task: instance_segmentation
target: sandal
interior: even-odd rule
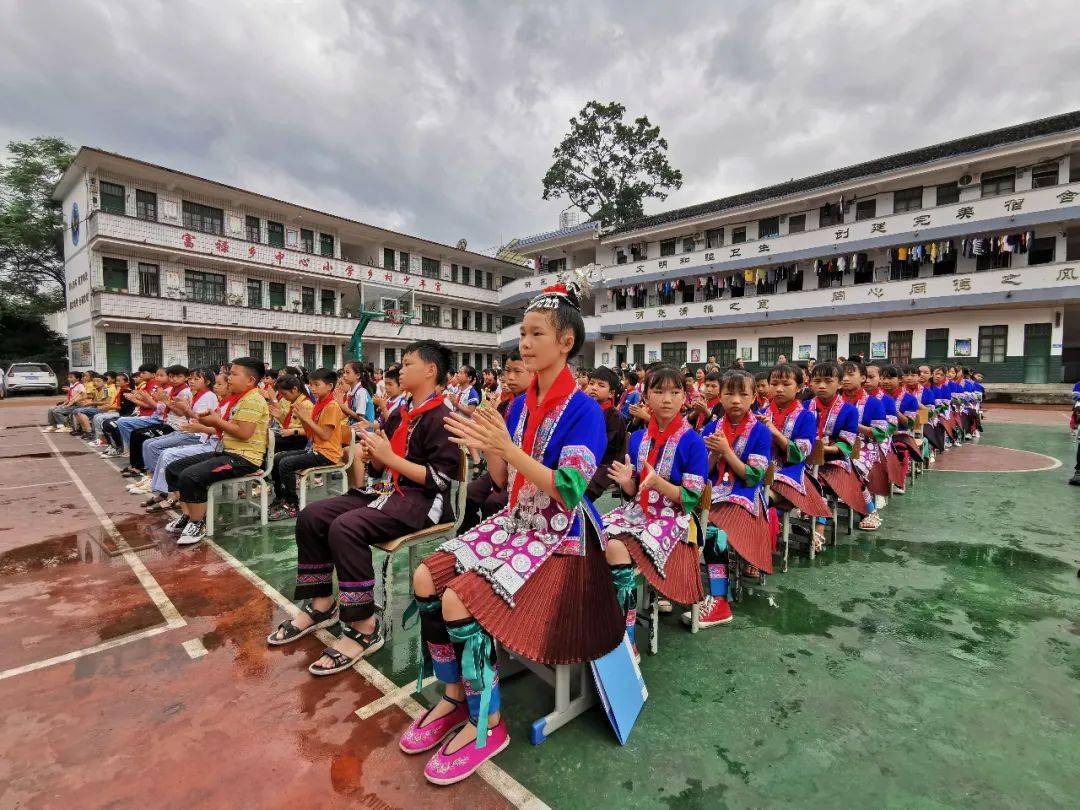
[[[342,623],[342,635],[356,642],[362,649],[354,656],[348,656],[334,648],[330,647],[324,649],[321,655],[330,658],[334,663],[329,667],[321,667],[317,665],[317,661],[308,666],[308,670],[312,675],[319,676],[331,675],[349,669],[362,658],[380,649],[385,644],[381,626],[377,624],[374,633],[367,635],[363,634],[353,628],[346,623]]]
[[[322,628],[332,626],[338,619],[338,607],[336,603],[327,611],[320,611],[314,608],[311,600],[306,600],[301,608],[302,612],[308,615],[314,622],[306,628],[297,628],[291,617],[280,623],[277,629],[267,637],[267,643],[272,646],[281,646],[290,643]],[[282,635],[278,636],[280,630]]]
[[[145,511],[150,512],[163,511],[173,508],[179,501],[178,495],[176,498],[168,497],[157,501],[147,506]]]

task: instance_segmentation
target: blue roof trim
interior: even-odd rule
[[[591,230],[595,231],[599,229],[599,223],[594,221],[588,221],[557,230],[521,238],[514,245],[515,249],[553,239],[557,239],[581,233],[585,233]]]

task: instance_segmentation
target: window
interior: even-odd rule
[[[209,303],[221,304],[225,303],[226,293],[226,278],[224,274],[213,273],[188,269],[185,273],[185,287],[188,300]]]
[[[458,265],[454,264],[451,264],[450,279],[451,281],[456,283],[458,280]]]
[[[336,314],[336,291],[323,289],[321,292],[321,313],[325,315],[332,315]]]
[[[660,242],[660,256],[673,256],[676,252],[676,239],[668,239]]]
[[[718,364],[723,371],[732,365],[736,357],[737,347],[737,341],[732,339],[727,340],[715,340],[707,341],[706,346],[706,360],[711,357],[715,357]]]
[[[257,279],[247,279],[247,306],[250,308],[262,308],[262,282]]]
[[[438,327],[441,323],[441,315],[439,305],[425,304],[421,305],[422,326]]]
[[[451,327],[456,329],[458,324],[458,308],[450,308],[450,321]]]
[[[483,323],[484,314],[483,312],[477,311],[474,318],[475,328],[476,331],[480,332],[484,331],[484,321]]]
[[[246,239],[250,242],[257,243],[261,242],[260,223],[259,217],[247,215],[245,221]]]
[[[216,369],[228,362],[227,340],[222,338],[187,337],[188,357],[188,366],[192,368],[209,368]]]
[[[264,360],[264,342],[261,340],[249,340],[248,355],[261,361]]]
[[[155,364],[159,366],[163,364],[163,355],[162,336],[153,334],[143,334],[141,340],[142,362]]]
[[[770,337],[768,338],[759,338],[758,353],[759,364],[763,366],[771,366],[775,364],[782,353],[790,360],[793,355],[793,337]]]
[[[468,285],[470,282],[470,268],[466,266],[461,266],[461,276],[460,280],[462,284]]]
[[[510,315],[501,315],[502,324],[502,328],[505,329],[513,326],[516,322],[514,316]]]
[[[1032,169],[1032,189],[1057,185],[1059,169],[1057,162],[1050,162],[1037,165]]]
[[[838,203],[824,203],[819,210],[819,227],[828,227],[842,222],[843,218],[843,214]]]
[[[157,197],[155,193],[141,190],[136,190],[136,216],[140,219],[150,221],[157,221]]]
[[[160,297],[160,273],[158,265],[143,263],[140,262],[138,266],[139,274],[139,294],[145,296]]]
[[[184,227],[212,234],[223,235],[224,231],[223,222],[223,213],[222,209],[187,201],[182,201],[182,219]]]
[[[910,329],[900,331],[890,331],[888,334],[888,340],[887,347],[889,363],[894,364],[902,365],[910,363],[912,354],[912,345],[913,333]]]
[[[1056,243],[1056,237],[1052,236],[1034,238],[1029,246],[1028,259],[1028,265],[1034,265],[1048,263],[1052,263],[1054,260]]]
[[[276,369],[280,369],[287,364],[287,344],[283,342],[271,342],[271,366]]]
[[[489,291],[494,289],[494,275],[490,272],[486,272],[486,287]]]
[[[322,367],[328,369],[335,369],[337,353],[335,345],[323,345],[322,350]]]
[[[103,181],[100,184],[100,206],[102,211],[108,213],[121,214],[125,214],[125,186]]]
[[[285,241],[285,235],[284,226],[280,223],[267,220],[266,224],[267,234],[267,242],[269,246],[279,248],[284,247]]]
[[[976,272],[991,270],[1008,268],[1010,266],[1012,254],[1008,252],[1001,252],[996,254],[986,253],[976,256]],[[1031,262],[1031,256],[1029,251],[1029,265]]]
[[[876,217],[876,199],[859,200],[856,204],[856,221],[871,219]]]
[[[490,334],[495,331],[494,326],[494,319],[492,313],[486,313],[486,321],[487,330]]]
[[[687,356],[687,344],[684,342],[665,342],[661,344],[661,362],[678,368],[685,364]]]
[[[870,349],[870,333],[866,332],[849,333],[848,359],[857,356],[861,356],[864,360],[869,359]]]
[[[819,362],[830,361],[835,361],[838,355],[838,334],[825,334],[818,336],[816,360]]]
[[[693,237],[684,237],[683,242],[683,253],[694,252],[696,243]]]
[[[470,327],[470,312],[467,310],[461,310],[461,321],[460,328],[463,330],[468,330]]]
[[[410,254],[406,252],[402,251],[399,254],[398,269],[403,273],[409,273],[411,268],[410,261]]]
[[[925,355],[926,360],[932,363],[944,361],[948,353],[948,349],[949,329],[945,328],[943,329],[927,329],[925,339],[926,344]]]
[[[314,288],[308,287],[301,287],[301,311],[305,314],[314,314],[315,310],[315,292]]]
[[[106,289],[126,292],[128,289],[128,268],[127,261],[123,259],[104,257],[102,261],[103,265],[103,283]]]
[[[1000,194],[1012,193],[1015,189],[1015,167],[998,170],[983,173],[981,177],[981,195],[985,197]]]
[[[645,344],[633,344],[632,348],[633,360],[634,364],[644,367],[645,361]]]
[[[388,368],[396,362],[395,349],[391,347],[386,347],[384,350],[384,368]],[[454,369],[458,368],[456,361],[451,364]]]
[[[424,278],[439,279],[440,265],[439,260],[422,257],[421,261],[422,267],[422,274]]]
[[[742,243],[746,241],[746,226],[735,228],[732,231],[732,244]]]
[[[758,239],[774,237],[779,235],[779,216],[760,219],[758,225]]]
[[[300,248],[303,252],[310,253],[314,253],[314,231],[307,229],[300,229]]]
[[[1003,363],[1006,358],[1006,348],[1008,328],[1006,325],[995,325],[993,326],[983,326],[979,328],[979,336],[978,357],[980,363]]]
[[[915,187],[894,192],[894,200],[893,211],[896,213],[921,210],[923,191],[922,187]]]
[[[960,188],[958,184],[954,183],[943,184],[936,187],[936,205],[940,206],[958,203],[960,196]]]
[[[280,308],[285,306],[286,292],[286,287],[284,283],[268,282],[269,303],[270,307],[278,307]]]
[[[504,286],[513,281],[511,277],[501,276],[500,289]]]
[[[317,345],[315,344],[303,343],[302,348],[303,364],[306,369],[311,370],[317,367]]]
[[[325,257],[333,257],[334,253],[334,239],[333,235],[325,234],[320,234],[320,254]]]
[[[395,250],[388,248],[383,248],[383,268],[387,270],[394,270],[395,266]]]
[[[128,370],[132,368],[131,355],[131,335],[127,333],[106,333],[105,337],[106,347],[106,368],[121,370]]]
[[[788,218],[788,230],[789,234],[805,232],[806,214],[796,214],[798,215],[793,215]]]
[[[723,246],[724,240],[724,231],[721,227],[716,229],[710,229],[705,231],[706,243],[706,248],[709,249],[717,248]]]

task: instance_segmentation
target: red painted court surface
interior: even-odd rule
[[[135,514],[138,505],[103,461],[70,436],[46,437],[38,431],[45,400],[19,399],[0,402],[0,714],[0,807],[120,807],[145,805],[149,796],[160,806],[324,807],[351,803],[371,807],[418,807],[437,796],[422,774],[424,758],[407,758],[398,751],[397,738],[410,721],[405,709],[393,704],[363,721],[354,712],[396,687],[374,673],[374,683],[357,672],[323,680],[310,677],[305,666],[323,645],[316,637],[302,640],[295,649],[268,651],[264,637],[285,615],[282,607],[209,545],[180,553],[160,527],[166,521]],[[530,794],[513,792],[517,784],[497,770],[489,783],[477,778],[438,792],[438,799],[454,807],[497,807],[530,804]]]

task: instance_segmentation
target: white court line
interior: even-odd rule
[[[987,444],[979,444],[978,447],[990,447],[998,449],[1011,450],[1018,452],[1022,452],[1034,455],[1047,459],[1052,463],[1048,466],[1038,468],[1024,469],[993,470],[979,469],[968,470],[958,469],[944,469],[935,466],[934,470],[938,472],[953,473],[1024,473],[1053,470],[1063,466],[1060,460],[1050,456],[1032,451]]]
[[[547,805],[507,773],[489,760],[476,771],[477,775],[503,796],[509,802],[516,807],[528,810],[550,810]],[[217,552],[222,559],[272,601],[293,616],[301,612],[293,603],[239,560],[207,536],[203,541]],[[362,658],[353,668],[386,696],[395,695],[401,690],[409,687],[399,687]],[[393,703],[403,709],[410,718],[416,718],[424,709],[415,699],[407,696],[395,699]],[[324,629],[313,634],[326,645],[331,647],[336,638]]]
[[[175,629],[170,625],[166,624],[118,637],[87,648],[0,672],[0,680],[71,661],[157,635]]]
[[[0,492],[4,492],[19,489],[33,487],[45,487],[59,485],[66,485],[70,483],[69,479],[59,481],[40,483],[19,485],[7,486],[0,486]]]
[[[361,719],[367,719],[371,717],[392,705],[400,705],[403,700],[412,696],[415,692],[415,681],[410,683],[382,696],[368,704],[356,710],[355,714]],[[422,681],[422,688],[426,688],[437,680],[434,676],[430,676]]]
[[[192,660],[208,655],[208,651],[200,637],[183,642],[182,646]]]

